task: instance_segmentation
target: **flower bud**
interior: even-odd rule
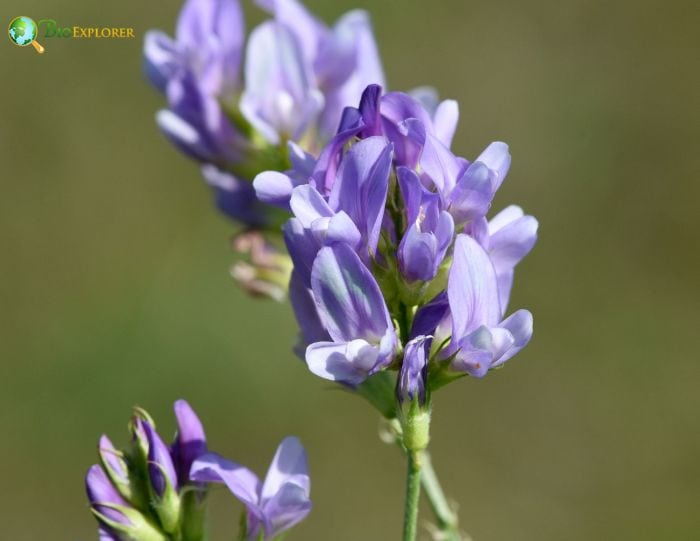
[[[168,448],[150,423],[142,420],[141,424],[148,443],[148,473],[151,492],[154,500],[153,504],[164,530],[169,533],[174,532],[177,528],[180,516],[180,498],[178,494],[178,483],[176,471]]]
[[[429,442],[430,410],[426,385],[428,365],[428,354],[432,337],[421,335],[408,342],[404,351],[404,356],[397,384],[397,398],[401,406],[401,420],[403,435],[403,442],[406,448],[411,451],[419,451],[425,449]]]
[[[171,448],[171,453],[181,488],[191,482],[188,477],[193,462],[201,456],[207,453],[207,446],[205,433],[201,421],[187,401],[181,399],[175,402],[173,409],[177,420],[177,434]],[[192,541],[204,540],[206,511],[206,485],[198,483],[195,490],[181,490],[181,531],[183,538]]]
[[[111,483],[104,469],[95,463],[88,471],[85,481],[88,499],[94,511],[103,515],[111,521],[127,526],[131,526],[131,524],[124,514],[118,510],[116,506],[120,506],[126,508],[128,504],[117,491]]]
[[[147,459],[149,446],[147,435],[144,427],[144,423],[148,423],[151,427],[155,428],[155,423],[149,414],[143,409],[135,406],[132,417],[129,423],[129,428],[132,435],[132,441],[138,455],[145,460]]]
[[[101,541],[115,541],[121,539],[128,539],[136,541],[166,541],[166,538],[149,519],[128,504],[110,482],[109,478],[102,467],[94,464],[88,471],[86,478],[86,492],[91,505],[91,510],[98,520]]]
[[[417,401],[421,407],[426,404],[426,386],[428,363],[428,353],[430,345],[432,341],[432,336],[425,336],[421,335],[408,342],[405,347],[404,352],[404,356],[397,385],[397,397],[400,403]]]
[[[127,464],[123,457],[123,453],[117,450],[106,435],[102,435],[99,441],[98,452],[102,466],[112,484],[121,495],[128,501],[133,502],[134,498],[134,491],[130,482],[129,477]]]
[[[189,473],[192,463],[200,456],[207,452],[206,436],[201,421],[187,401],[181,399],[176,401],[173,407],[178,426],[175,440],[171,448],[171,453],[177,474],[177,478],[181,486],[189,481]]]

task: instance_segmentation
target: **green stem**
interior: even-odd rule
[[[433,468],[430,455],[427,451],[423,451],[420,456],[421,466],[421,481],[427,499],[437,521],[437,525],[445,541],[461,541],[461,537],[458,526],[458,518],[452,509],[443,491],[436,474]]]
[[[409,451],[407,454],[408,461],[407,474],[406,495],[404,519],[403,541],[414,541],[416,538],[419,501],[421,484],[420,480],[421,476],[420,469],[419,453]]]

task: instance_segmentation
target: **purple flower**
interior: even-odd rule
[[[316,159],[290,140],[287,146],[292,169],[283,172],[275,171],[264,171],[256,176],[253,183],[254,190],[259,200],[263,203],[277,207],[289,212],[290,208],[289,204],[293,189],[298,186],[307,184],[316,166]]]
[[[313,373],[354,387],[376,372],[391,365],[398,341],[394,322],[406,317],[392,311],[405,302],[403,310],[413,310],[411,338],[436,335],[440,349],[450,343],[442,358],[455,354],[452,366],[479,375],[505,361],[529,340],[527,325],[529,313],[521,312],[502,322],[515,264],[531,249],[535,241],[536,220],[511,210],[489,222],[484,217],[508,170],[511,158],[506,144],[493,142],[472,162],[454,155],[449,149],[458,114],[456,103],[448,101],[427,110],[417,99],[402,93],[381,94],[381,88],[371,84],[364,92],[358,108],[347,108],[337,134],[315,160],[307,154],[295,153],[294,168],[284,173],[265,172],[253,182],[260,199],[292,211],[293,216],[284,227],[285,241],[294,266],[290,297],[302,332],[301,347],[306,346],[305,360]],[[465,323],[464,304],[475,291],[459,284],[461,274],[475,278],[464,258],[465,239],[453,250],[457,225],[477,241],[483,256],[479,259],[489,280],[494,277],[492,294],[472,317],[480,324]],[[412,345],[409,365],[402,365],[402,377],[406,383],[415,381],[427,359],[416,372],[416,350]],[[428,304],[424,298],[429,291],[436,297]],[[392,175],[397,179],[389,200]],[[443,273],[451,266],[447,285]]]
[[[252,471],[213,453],[207,454],[199,458],[193,463],[190,474],[192,481],[225,484],[235,497],[245,505],[247,513],[247,540],[257,540],[261,534],[264,539],[270,539],[289,529],[305,518],[311,510],[310,494],[310,483],[306,453],[299,440],[293,437],[287,437],[279,446],[263,482]]]
[[[388,190],[392,156],[392,146],[383,137],[373,136],[356,143],[344,157],[337,174],[336,180],[329,196],[329,205],[335,212],[344,211],[350,218],[362,233],[363,253],[374,257],[379,240]]]
[[[439,195],[426,189],[415,172],[405,167],[398,167],[397,175],[406,210],[409,225],[401,240],[398,249],[399,268],[406,279],[410,282],[421,280],[427,281],[435,277],[454,236],[454,224],[451,214],[441,209]]]
[[[153,497],[153,505],[165,532],[172,533],[176,530],[179,521],[180,507],[180,499],[178,493],[178,480],[173,461],[168,447],[159,436],[150,422],[146,420],[138,419],[136,423],[141,425],[141,430],[145,436],[147,444],[147,465],[149,490]]]
[[[346,244],[340,243],[321,249],[314,263],[311,278],[312,291],[320,319],[332,341],[315,342],[306,349],[306,362],[312,372],[321,377],[351,385],[357,385],[369,376],[390,364],[397,345],[397,339],[392,321],[377,282],[354,251]]]
[[[222,96],[237,88],[239,81],[239,69],[244,35],[242,11],[237,0],[188,0],[183,7],[177,23],[175,41],[162,32],[155,30],[147,32],[144,45],[144,57],[147,74],[155,86],[162,91],[167,91],[168,83],[188,72],[193,73],[197,78],[198,83],[209,95]]]
[[[483,377],[489,369],[497,367],[512,357],[529,342],[532,335],[532,315],[526,310],[519,310],[504,320],[499,299],[498,282],[493,264],[484,250],[474,239],[467,235],[459,234],[456,239],[453,262],[449,275],[447,292],[452,322],[452,337],[450,345],[444,354],[455,356],[451,364],[454,369],[467,372],[474,377]]]
[[[422,306],[416,312],[413,321],[409,338],[412,339],[425,335],[444,335],[446,333],[439,328],[444,326],[446,320],[449,320],[449,303],[446,291],[441,291],[438,295]],[[444,336],[442,336],[440,340],[444,339]]]
[[[311,184],[296,185],[291,176],[270,172],[263,173],[257,177],[254,184],[260,197],[278,198],[282,201],[289,197],[287,204],[295,216],[284,227],[285,240],[289,253],[305,284],[309,287],[311,267],[321,247],[342,241],[357,251],[366,263],[375,255],[381,232],[388,189],[392,154],[390,145],[383,137],[371,137],[356,144],[347,152],[336,173],[330,192],[326,198]]]
[[[118,541],[122,539],[136,539],[146,541],[164,541],[168,539],[149,518],[126,502],[111,483],[109,478],[102,467],[98,465],[92,465],[88,471],[85,480],[86,492],[93,513],[97,519],[99,524],[98,531],[100,541]]]
[[[101,462],[110,479],[115,483],[120,484],[124,484],[128,483],[128,473],[127,466],[121,454],[114,446],[111,441],[106,435],[102,435],[99,440],[98,451]]]
[[[155,429],[155,422],[145,410],[136,406],[130,425],[133,445],[125,451],[118,451],[107,436],[101,436],[98,450],[101,466],[92,466],[86,478],[86,488],[91,505],[100,525],[100,535],[105,539],[136,539],[144,541],[165,541],[181,528],[193,539],[201,538],[204,514],[204,487],[193,487],[189,479],[189,470],[193,462],[207,450],[203,427],[196,414],[186,401],[179,400],[173,404],[178,426],[175,442],[169,448]]]
[[[316,159],[293,146],[292,168],[284,172],[262,172],[253,183],[260,200],[291,211],[293,216],[284,226],[284,239],[294,266],[289,293],[302,334],[297,353],[306,348],[304,357],[312,373],[354,387],[378,371],[397,366],[401,369],[397,390],[400,400],[425,399],[429,361],[426,345],[433,336],[436,343],[435,370],[443,382],[455,379],[445,373],[448,362],[453,369],[479,376],[506,361],[527,344],[532,333],[532,316],[524,309],[503,320],[516,264],[531,250],[536,239],[537,221],[511,206],[488,223],[485,217],[511,163],[507,144],[492,142],[473,162],[455,155],[449,148],[457,124],[458,106],[450,100],[438,104],[434,93],[424,91],[416,97],[395,92],[382,95],[379,85],[368,85],[357,107],[346,107],[337,132]],[[397,335],[407,338],[401,364],[394,357],[399,348]]]
[[[144,44],[144,57],[146,72],[153,84],[167,96],[170,108],[159,113],[158,124],[166,135],[183,151],[201,161],[235,160],[240,158],[245,142],[225,117],[219,101],[231,95],[239,87],[239,73],[243,43],[243,17],[238,0],[187,0],[178,19],[175,41],[160,31],[152,30],[146,33]]]
[[[343,110],[347,106],[356,104],[367,85],[374,84],[384,85],[384,75],[368,15],[364,11],[355,10],[343,15],[333,28],[329,28],[311,14],[296,0],[258,0],[259,6],[274,14],[276,22],[290,29],[296,39],[302,60],[302,65],[323,97],[318,116],[318,130],[323,141],[329,139],[337,129]]]
[[[421,406],[426,403],[426,388],[429,351],[432,340],[432,336],[425,336],[421,335],[409,341],[405,346],[403,359],[397,384],[397,395],[399,402],[412,402],[416,399]]]
[[[106,520],[128,527],[132,526],[132,524],[124,513],[125,509],[129,508],[129,505],[114,487],[109,478],[102,467],[98,465],[94,465],[89,468],[85,479],[86,493],[92,509]],[[109,532],[106,526],[102,525],[101,527]]]
[[[459,177],[447,198],[448,209],[454,218],[456,224],[460,226],[470,221],[484,217],[489,210],[493,197],[503,181],[509,168],[511,159],[507,144],[499,142],[494,142],[489,145],[475,161],[467,166]]]
[[[189,479],[189,471],[194,460],[207,452],[206,436],[201,421],[187,401],[180,399],[175,402],[173,407],[177,422],[177,431],[175,439],[171,447],[170,451],[177,474],[177,481],[180,486],[185,485]]]
[[[269,21],[256,28],[250,36],[247,52],[245,74],[246,87],[241,99],[240,107],[242,112],[255,128],[272,144],[278,144],[281,139],[298,139],[318,114],[323,104],[323,96],[319,90],[315,88],[304,63],[298,41],[290,28],[276,21]]]

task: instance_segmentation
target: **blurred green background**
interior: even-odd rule
[[[492,139],[510,143],[514,164],[494,208],[515,202],[540,219],[540,243],[518,270],[511,307],[528,307],[535,315],[535,340],[504,369],[481,381],[462,380],[436,395],[432,449],[447,492],[459,503],[463,524],[476,540],[688,540],[700,538],[700,414],[698,336],[700,239],[698,15],[696,1],[398,1],[308,0],[308,5],[329,22],[355,6],[370,10],[391,88],[402,90],[429,83],[460,102],[462,120],[453,149],[472,158]],[[263,473],[281,437],[298,434],[309,450],[315,511],[288,539],[398,539],[402,512],[404,464],[396,450],[377,441],[378,421],[370,407],[314,377],[290,353],[296,331],[288,305],[249,300],[229,278],[231,224],[214,212],[196,167],[174,150],[157,131],[152,117],[163,101],[140,76],[141,35],[152,26],[172,31],[180,2],[4,1],[4,21],[21,14],[77,25],[134,26],[139,39],[128,41],[44,39],[45,55],[3,44],[0,228],[0,475],[0,538],[11,540],[95,540],[95,525],[83,497],[83,473],[95,460],[96,439],[103,431],[123,445],[131,406],[140,403],[154,415],[165,435],[173,431],[171,404],[178,397],[188,398],[206,422],[211,447]],[[212,519],[217,540],[235,523],[239,507],[224,491],[216,494]]]

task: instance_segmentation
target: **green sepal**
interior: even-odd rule
[[[150,463],[161,470],[165,483],[165,488],[161,497],[154,493],[152,487],[153,499],[153,506],[165,532],[171,534],[177,531],[180,523],[181,507],[181,498],[173,486],[163,466],[155,462]]]
[[[147,459],[149,448],[148,441],[145,434],[138,431],[136,419],[144,421],[150,425],[155,431],[156,429],[155,422],[145,409],[135,406],[129,422],[129,432],[131,433],[134,446],[136,448],[137,454],[143,458],[144,464]]]
[[[396,418],[397,414],[396,406],[395,391],[396,384],[395,379],[389,371],[384,370],[372,375],[356,388],[356,392],[363,397],[384,417],[388,419]]]
[[[431,410],[429,400],[425,405],[421,406],[417,396],[409,403],[404,405],[401,410],[400,418],[402,430],[402,443],[407,450],[413,452],[418,452],[427,448],[430,440],[430,434],[429,434],[431,415]]]
[[[461,372],[456,372],[449,369],[450,364],[454,356],[452,356],[447,359],[439,362],[434,362],[430,364],[427,387],[430,392],[434,391],[456,380],[466,376],[468,374]]]
[[[121,496],[132,504],[136,504],[135,499],[135,489],[129,481],[128,479],[129,473],[129,468],[123,452],[101,449],[98,455],[101,464],[112,484],[117,490]],[[111,466],[107,460],[103,458],[103,453],[108,453],[115,457],[122,465],[123,471],[125,471],[127,475],[127,479],[125,482],[118,473],[112,470]]]
[[[128,520],[130,524],[125,524],[112,520],[92,507],[91,511],[98,519],[102,523],[108,526],[115,531],[125,535],[129,540],[138,541],[168,541],[168,537],[140,512],[130,507],[123,506],[118,504],[100,503],[100,507],[105,507],[116,510],[123,515]]]

